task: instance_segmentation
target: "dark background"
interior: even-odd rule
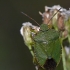
[[[45,5],[50,6],[56,5],[60,4],[63,7],[68,9],[70,6],[70,0],[2,0],[0,3],[1,3],[0,6],[0,70],[35,70],[34,66],[32,62],[32,57],[28,49],[24,44],[22,37],[20,34],[20,29],[22,25],[23,22],[28,22],[28,21],[36,25],[37,25],[36,23],[28,18],[22,14],[20,13],[23,12],[24,12],[30,16],[34,19],[39,23],[41,24],[42,23],[42,19],[40,15],[38,13],[39,11],[44,12],[44,7]]]

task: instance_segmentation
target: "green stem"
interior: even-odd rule
[[[62,44],[62,56],[63,68],[65,70],[67,70],[66,63],[65,56],[65,52]],[[62,43],[63,39],[62,41],[61,39],[61,45]]]
[[[62,46],[62,56],[63,66],[64,70],[68,70],[66,68],[66,64],[65,55],[64,48]]]

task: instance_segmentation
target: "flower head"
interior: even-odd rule
[[[40,27],[32,25],[30,22],[26,22],[21,25],[23,25],[20,30],[20,33],[23,37],[24,41],[27,46],[29,46],[33,43],[32,36],[39,31]]]

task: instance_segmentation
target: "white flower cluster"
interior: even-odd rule
[[[24,27],[32,26],[33,25],[29,22],[25,22],[24,24],[23,22],[21,29],[20,28],[20,33],[23,37],[23,33],[24,29],[23,31]]]
[[[32,37],[33,36],[39,31],[40,27],[32,25],[30,22],[26,22],[21,25],[23,25],[20,30],[20,33],[23,37],[25,44],[28,46],[33,42]]]
[[[24,24],[23,22],[21,29],[20,28],[20,33],[22,36],[24,40],[25,45],[31,50],[32,48],[33,41],[32,36],[33,36],[39,31],[40,27],[32,25],[30,22],[25,22]],[[31,53],[33,55],[34,55],[32,50]]]
[[[58,9],[60,13],[63,17],[63,14],[65,16],[65,20],[67,20],[70,16],[70,7],[69,10],[67,10],[59,5],[55,5],[51,7],[45,6],[45,11],[51,10],[49,11],[54,12],[52,11],[56,10],[58,11]]]
[[[25,22],[24,24],[23,22],[21,29],[20,28],[20,33],[23,37],[24,32],[23,34],[24,30],[24,29],[29,28],[36,30],[34,31],[39,31],[40,27],[32,25],[33,24],[29,22]]]

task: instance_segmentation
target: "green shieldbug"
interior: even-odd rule
[[[41,24],[41,26],[39,27],[37,27],[29,23],[24,23],[23,26],[20,31],[21,31],[21,33],[24,39],[25,44],[26,44],[31,52],[31,53],[33,57],[33,61],[36,66],[36,70],[54,70],[58,64],[60,60],[61,54],[61,45],[59,37],[59,32],[58,32],[53,29],[47,28],[49,27],[45,24]],[[29,29],[30,30],[27,29],[28,27]]]
[[[50,70],[54,70],[58,64],[60,60],[61,54],[61,45],[59,37],[59,32],[58,32],[53,29],[49,29],[46,24],[41,24],[40,29],[40,30],[33,38],[33,39],[35,42],[33,46],[34,46],[34,53],[37,60],[39,64],[43,69]]]

